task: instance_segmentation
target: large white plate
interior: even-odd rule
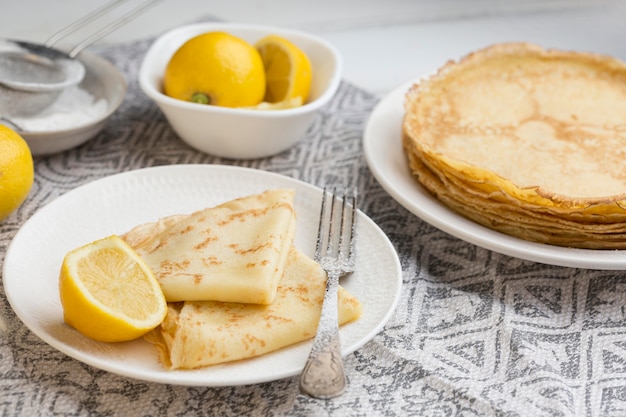
[[[99,343],[86,338],[64,324],[58,292],[58,276],[63,256],[73,248],[113,233],[120,234],[139,224],[177,213],[188,213],[234,198],[260,192],[270,188],[291,188],[296,190],[297,229],[294,245],[309,255],[313,254],[322,192],[319,188],[281,175],[245,168],[211,165],[178,165],[144,169],[111,176],[72,190],[44,207],[32,216],[17,233],[7,250],[3,271],[4,290],[11,305],[20,319],[38,336],[53,347],[82,362],[114,373],[144,380],[173,384],[200,386],[219,386],[258,383],[295,375],[301,372],[310,348],[310,342],[301,343],[257,358],[190,371],[166,371],[158,362],[155,348],[142,339],[118,344]],[[340,332],[344,355],[361,347],[378,333],[391,316],[399,299],[402,281],[400,264],[394,248],[386,236],[371,219],[359,212],[357,219],[357,270],[340,282],[363,302],[364,310],[360,319],[343,327]]]
[[[398,202],[414,214],[434,226],[456,237],[493,251],[527,260],[554,265],[594,269],[618,270],[626,268],[626,250],[594,250],[567,248],[530,242],[498,232],[480,225],[456,213],[429,194],[412,176],[401,143],[401,125],[404,112],[403,106],[405,93],[414,81],[411,81],[395,89],[380,101],[372,113],[366,127],[363,140],[366,159],[371,171],[384,189]]]

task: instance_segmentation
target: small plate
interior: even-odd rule
[[[456,237],[479,246],[507,255],[537,262],[561,266],[595,269],[617,270],[626,269],[626,250],[599,250],[568,248],[531,242],[504,234],[482,226],[458,214],[443,204],[424,189],[411,174],[401,143],[401,128],[404,111],[403,107],[405,94],[417,79],[399,86],[382,99],[372,113],[366,126],[363,139],[365,156],[371,171],[383,188],[399,203],[414,214],[432,225]]]
[[[256,358],[194,370],[168,371],[159,364],[156,349],[143,339],[121,343],[100,343],[87,338],[65,325],[58,293],[58,276],[63,257],[69,250],[110,234],[121,234],[136,225],[156,220],[167,215],[189,213],[238,197],[258,193],[271,188],[291,188],[296,190],[296,227],[295,246],[308,255],[313,256],[322,190],[306,183],[276,174],[247,168],[213,165],[177,165],[143,169],[115,175],[78,187],[55,200],[34,214],[17,233],[7,250],[3,271],[4,291],[11,305],[20,319],[40,338],[62,352],[82,362],[113,373],[148,381],[191,386],[221,386],[259,383],[296,375],[301,372],[311,346],[311,342],[304,342]],[[394,248],[386,236],[370,218],[359,212],[357,219],[357,270],[350,276],[342,279],[341,284],[362,301],[364,313],[358,320],[342,327],[340,331],[344,355],[353,352],[375,336],[390,318],[398,302],[402,283],[401,267]]]

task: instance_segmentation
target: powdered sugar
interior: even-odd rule
[[[89,92],[77,86],[73,86],[64,90],[56,101],[51,106],[35,116],[25,117],[12,117],[11,121],[17,125],[22,130],[28,132],[39,132],[68,129],[86,124],[101,118],[107,111],[107,101],[103,98],[97,99]]]

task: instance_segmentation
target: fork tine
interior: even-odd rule
[[[340,218],[339,234],[337,248],[337,255],[342,258],[345,258],[345,250],[346,252],[345,241],[346,234],[348,231],[346,230],[347,224],[346,219],[349,214],[348,207],[346,204],[347,196],[344,194],[342,198],[340,213],[341,213]],[[349,246],[348,249],[349,252]]]
[[[325,241],[328,240],[323,238],[325,234],[324,232],[326,221],[325,222],[326,217],[327,193],[327,187],[324,187],[323,192],[320,212],[316,245],[315,256],[315,260],[318,261],[321,259],[322,255],[325,251],[324,250]]]
[[[342,226],[343,224],[343,217],[339,221],[339,233],[337,233],[337,221],[336,217],[338,212],[336,211],[338,202],[337,192],[335,187],[333,187],[332,192],[331,199],[330,216],[328,224],[328,230],[326,254],[328,256],[333,256],[337,252],[340,247]],[[339,244],[335,243],[338,239]]]
[[[346,234],[348,234],[347,252],[347,260],[352,267],[355,255],[354,244],[355,240],[354,237],[356,233],[356,221],[357,199],[357,195],[355,190],[351,196],[344,196],[344,206],[347,200],[351,199],[351,205],[345,208],[344,218],[349,218],[349,224],[345,226],[347,227]],[[341,254],[345,256],[345,253]]]

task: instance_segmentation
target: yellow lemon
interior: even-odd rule
[[[0,222],[21,205],[26,198],[32,186],[34,178],[34,168],[32,156],[29,147],[23,138],[11,129],[3,125],[0,125]]]
[[[309,95],[311,86],[312,68],[308,57],[301,49],[288,40],[276,35],[270,35],[258,41],[255,45],[262,58],[266,75],[266,90],[264,101],[272,103],[280,102],[299,97],[305,102]]]
[[[59,287],[65,322],[86,336],[99,341],[110,342],[127,341],[140,337],[159,325],[166,315],[167,305],[161,289],[152,272],[132,248],[117,236],[113,235],[72,250],[65,257],[62,264],[59,281]]]
[[[265,73],[262,61],[256,49],[244,40],[223,32],[208,32],[189,39],[174,54],[166,67],[163,85],[165,94],[171,97],[182,100],[228,107],[253,106],[261,102],[265,93]]]

